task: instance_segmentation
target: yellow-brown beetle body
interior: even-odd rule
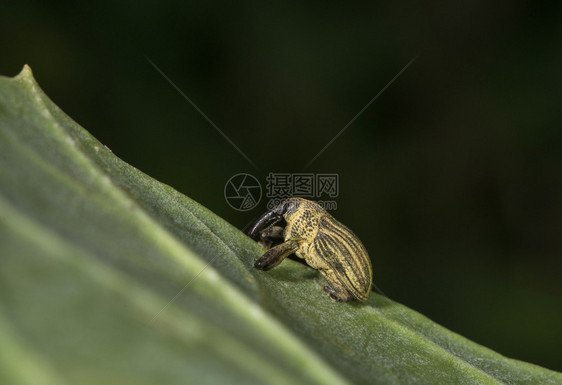
[[[365,248],[359,239],[345,226],[335,219],[317,203],[300,198],[288,198],[276,207],[262,215],[253,226],[249,233],[252,238],[260,234],[260,243],[268,249],[277,237],[285,241],[273,247],[253,264],[257,268],[263,270],[269,270],[281,263],[286,257],[293,253],[298,257],[304,259],[309,266],[320,271],[329,284],[323,288],[336,301],[364,301],[368,299],[372,284],[372,269],[370,259]],[[284,228],[275,225],[284,219],[287,223]]]

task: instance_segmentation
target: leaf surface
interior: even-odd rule
[[[501,356],[442,327],[414,311],[374,293],[366,304],[332,302],[321,288],[325,284],[317,272],[289,259],[270,272],[257,271],[251,266],[264,250],[237,229],[192,200],[125,163],[62,112],[41,90],[27,66],[17,77],[0,79],[0,384],[155,384],[216,383],[248,384],[561,384],[562,374]]]

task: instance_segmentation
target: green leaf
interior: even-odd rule
[[[123,162],[54,105],[40,90],[27,66],[16,78],[0,78],[0,384],[8,384],[330,384],[444,384],[561,384],[562,374],[502,356],[449,331],[412,310],[374,293],[366,304],[332,302],[322,290],[323,281],[316,271],[289,260],[270,272],[255,271],[251,263],[264,252],[255,242],[199,204]]]

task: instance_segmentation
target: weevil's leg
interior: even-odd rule
[[[327,281],[328,285],[324,286],[324,291],[334,300],[340,302],[347,302],[353,299],[346,290],[344,290],[336,276],[329,270],[320,270],[321,273]]]
[[[349,302],[352,298],[349,296],[340,292],[338,292],[331,287],[329,286],[324,286],[323,288],[326,293],[330,296],[330,298],[338,302]]]
[[[297,251],[297,257],[300,253],[304,257],[307,264],[313,268],[318,270],[328,283],[323,289],[327,292],[332,299],[339,302],[347,302],[353,299],[343,287],[332,267],[316,252],[314,247],[307,248],[309,249]]]
[[[263,247],[269,249],[275,241],[284,238],[283,232],[284,228],[280,226],[272,226],[267,228],[260,233],[260,240],[258,243]]]
[[[260,258],[254,263],[254,267],[264,271],[269,270],[275,267],[281,263],[286,257],[293,253],[298,249],[300,245],[300,241],[293,240],[289,240],[270,249]]]
[[[283,238],[284,236],[284,227],[280,226],[272,226],[267,229],[261,232],[261,239],[264,239],[264,237],[273,238]]]

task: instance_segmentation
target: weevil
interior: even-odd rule
[[[328,284],[323,288],[333,300],[346,302],[354,300],[362,302],[368,299],[372,284],[372,269],[370,259],[364,246],[354,233],[338,221],[317,203],[301,198],[287,198],[277,206],[263,214],[256,222],[249,232],[249,236],[253,238],[260,236],[260,244],[269,250],[253,263],[255,268],[266,271],[278,266],[285,258],[294,253],[298,257],[305,260],[310,267],[317,269],[326,280]],[[285,221],[285,227],[275,225]],[[283,242],[272,247],[275,242]]]

